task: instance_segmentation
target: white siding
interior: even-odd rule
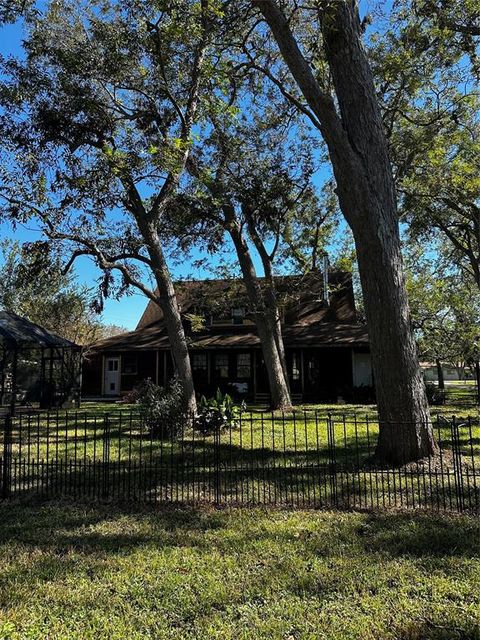
[[[371,361],[371,357],[369,353],[357,353],[353,352],[353,384],[355,387],[362,386],[372,386],[373,381]]]

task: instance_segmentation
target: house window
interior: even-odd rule
[[[137,356],[131,356],[127,355],[122,357],[122,364],[123,374],[130,375],[136,375],[138,371],[138,361]]]
[[[217,377],[222,378],[228,378],[229,374],[229,366],[228,355],[220,354],[215,355],[215,372]]]
[[[207,354],[201,353],[203,354],[194,354],[192,360],[192,367],[194,371],[206,371],[207,369]]]
[[[251,372],[251,363],[250,354],[249,353],[245,354],[237,354],[237,378],[250,378]]]
[[[233,308],[232,310],[232,314],[233,324],[238,325],[244,324],[243,323],[243,322],[245,314],[245,309],[243,308]]]
[[[292,360],[292,380],[295,381],[299,381],[300,379],[300,359],[298,354],[297,353],[293,353]]]
[[[310,356],[308,363],[308,379],[311,385],[317,384],[319,377],[319,367],[318,360],[316,356]]]

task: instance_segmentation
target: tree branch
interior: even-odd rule
[[[292,32],[285,16],[274,0],[252,0],[253,5],[257,7],[263,15],[273,34],[284,59],[292,75],[295,79],[318,121],[318,127],[327,141],[334,142],[332,134],[337,136],[336,142],[340,141],[349,144],[340,119],[336,111],[332,97],[321,88],[310,67],[303,55]]]

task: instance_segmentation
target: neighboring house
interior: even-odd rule
[[[455,365],[448,363],[442,363],[442,367],[444,379],[446,381],[474,380],[475,377],[473,373],[469,368],[457,367]],[[426,382],[438,382],[438,373],[436,364],[429,362],[420,362],[420,366]]]
[[[321,274],[278,277],[276,281],[289,379],[293,398],[297,401],[318,401],[367,400],[371,394],[372,376],[367,328],[358,321],[355,308],[351,274],[335,271],[328,274],[328,286]],[[189,344],[195,387],[199,394],[211,395],[219,388],[236,396],[255,401],[269,400],[269,386],[260,343],[242,282],[238,280],[182,281],[175,286]],[[136,330],[106,339],[95,344],[84,368],[84,395],[119,396],[133,389],[142,379],[150,378],[162,387],[171,379],[174,373],[168,338],[159,306],[149,302]]]

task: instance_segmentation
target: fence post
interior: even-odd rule
[[[462,462],[460,445],[459,426],[454,415],[451,422],[452,448],[452,455],[454,476],[457,501],[457,507],[459,511],[464,511],[463,477]]]
[[[220,505],[221,499],[221,488],[220,465],[220,429],[216,428],[214,434],[214,478],[215,486],[214,488],[215,502],[217,506]]]
[[[6,498],[10,495],[12,480],[12,414],[7,414],[4,419],[4,440],[3,449],[2,472],[2,498]]]
[[[108,468],[110,453],[110,422],[108,414],[104,416],[103,443],[102,459],[103,475],[103,479],[102,492],[103,498],[107,498],[109,493],[109,479]]]
[[[334,422],[330,413],[327,418],[327,432],[328,448],[329,462],[330,484],[332,505],[337,505],[337,475],[336,460],[335,441]]]

